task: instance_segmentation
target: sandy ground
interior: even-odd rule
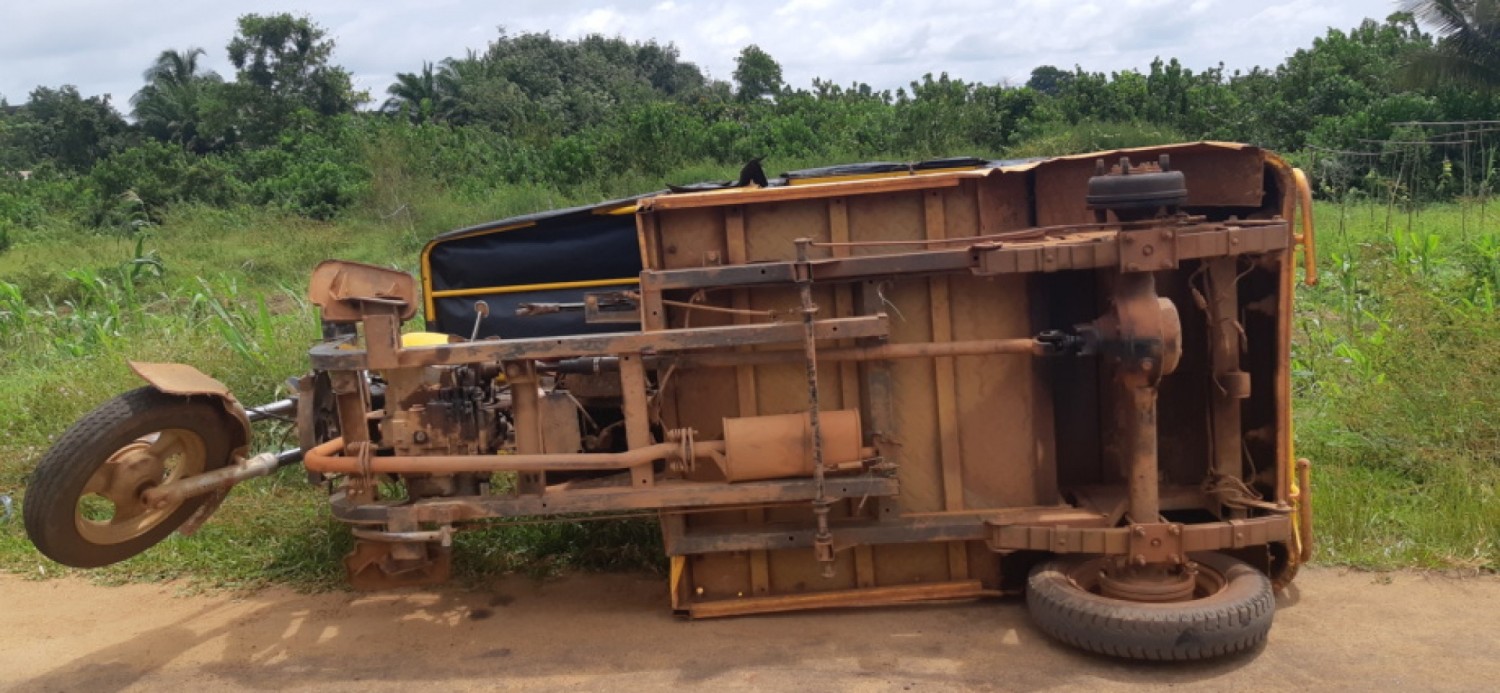
[[[288,591],[184,596],[172,585],[95,586],[80,580],[31,581],[0,575],[0,688],[19,691],[318,689],[322,690],[427,689],[655,690],[664,688],[799,690],[1107,690],[1211,686],[1216,690],[1495,690],[1500,687],[1500,577],[1457,579],[1409,574],[1381,575],[1314,568],[1303,573],[1281,602],[1268,645],[1245,655],[1208,663],[1155,665],[1121,662],[1076,652],[1048,640],[1029,624],[1022,602],[1006,600],[690,622],[674,619],[665,607],[663,579],[632,576],[579,576],[544,582],[514,577],[482,590],[449,589],[369,596],[344,593],[305,595]]]

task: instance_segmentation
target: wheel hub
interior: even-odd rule
[[[1102,596],[1136,602],[1159,603],[1186,601],[1193,598],[1197,583],[1197,570],[1192,566],[1176,567],[1147,566],[1143,567],[1129,567],[1117,570],[1101,570],[1099,577],[1099,589]]]
[[[84,486],[75,515],[78,532],[90,541],[101,544],[112,544],[127,541],[148,531],[173,512],[178,507],[151,507],[143,500],[143,494],[151,488],[204,471],[205,447],[201,437],[187,430],[168,429],[140,438],[117,451],[101,464]]]

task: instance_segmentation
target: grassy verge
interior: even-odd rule
[[[1314,459],[1321,561],[1372,568],[1500,569],[1500,367],[1500,233],[1479,234],[1473,214],[1451,206],[1426,209],[1411,220],[1398,214],[1388,230],[1383,209],[1319,207],[1323,285],[1300,290],[1294,361],[1299,453]],[[0,488],[18,507],[34,461],[66,425],[111,395],[138,385],[123,363],[128,359],[184,361],[222,378],[247,403],[285,396],[284,377],[303,371],[305,350],[317,334],[312,312],[301,297],[308,270],[329,255],[412,269],[422,243],[437,232],[481,220],[653,188],[654,181],[626,180],[564,194],[541,188],[505,188],[464,198],[408,185],[379,199],[368,212],[326,224],[251,210],[178,209],[141,241],[65,228],[32,228],[0,257]],[[143,556],[90,574],[103,581],[185,579],[204,586],[249,587],[273,583],[319,588],[342,583],[341,555],[350,547],[347,532],[329,518],[321,490],[308,487],[294,469],[240,486],[214,519],[193,538],[173,537]],[[548,572],[568,568],[660,568],[660,542],[650,521],[502,526],[460,536],[457,549],[461,574],[472,578],[512,571]],[[66,572],[31,549],[17,517],[0,523],[0,570],[36,576]],[[674,174],[672,181],[725,176],[729,172],[707,167]],[[273,442],[282,431],[266,429],[260,439]]]
[[[1477,210],[1450,206],[1429,208],[1409,217],[1398,212],[1388,222],[1384,208],[1323,206],[1319,208],[1322,285],[1301,291],[1293,352],[1298,452],[1314,460],[1321,560],[1335,563],[1378,568],[1409,567],[1500,570],[1500,312],[1497,308],[1500,280],[1500,219],[1490,210],[1485,234],[1478,230]]]

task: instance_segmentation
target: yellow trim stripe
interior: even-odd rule
[[[791,186],[850,181],[924,175],[974,170],[981,167],[977,166],[968,166],[912,171],[905,170],[859,174],[791,179],[786,182]]]
[[[434,244],[430,243],[424,247],[420,257],[420,265],[422,286],[425,306],[424,321],[431,322],[435,313],[435,301],[433,296],[432,277],[430,262],[430,252]]]
[[[430,294],[433,299],[457,297],[516,293],[581,288],[588,288],[612,286],[639,285],[639,279],[635,277],[626,278],[591,280],[520,285],[458,289],[435,291]]]

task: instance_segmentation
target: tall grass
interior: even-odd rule
[[[1390,227],[1374,207],[1318,206],[1324,284],[1301,291],[1294,348],[1295,398],[1298,452],[1312,458],[1321,556],[1324,561],[1372,567],[1412,566],[1500,570],[1500,316],[1495,297],[1500,288],[1500,228],[1464,231],[1459,206],[1436,206],[1396,219]]]
[[[598,185],[568,193],[532,186],[502,187],[477,196],[419,187],[405,194],[398,215],[376,205],[336,222],[317,222],[265,210],[180,206],[147,231],[124,237],[59,227],[27,230],[14,248],[0,256],[0,493],[11,497],[18,512],[31,468],[66,426],[109,397],[140,385],[125,361],[174,361],[192,364],[226,383],[244,403],[258,403],[287,396],[286,378],[306,370],[306,350],[318,337],[315,309],[304,299],[307,276],[318,261],[333,256],[414,271],[419,247],[438,232],[480,221],[576,203],[619,192]],[[208,585],[247,586],[278,582],[310,587],[338,585],[343,579],[340,558],[350,547],[348,532],[329,517],[324,492],[307,484],[293,469],[239,486],[218,514],[194,538],[173,537],[144,555],[89,575],[107,581],[187,577]],[[463,537],[458,549],[469,578],[506,570],[547,571],[578,567],[655,567],[660,559],[659,541],[650,522],[507,526]],[[0,522],[0,570],[36,575],[67,572],[34,552],[17,517]],[[268,450],[290,445],[287,427],[258,423],[257,443]]]

